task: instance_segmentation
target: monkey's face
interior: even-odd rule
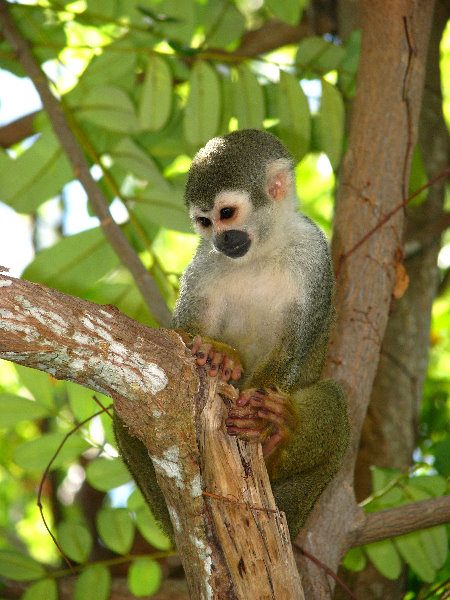
[[[212,210],[206,211],[196,206],[191,207],[190,214],[197,232],[204,238],[210,240],[217,251],[232,259],[240,258],[246,255],[249,251],[257,233],[250,225],[250,217],[254,209],[248,193],[244,191],[222,191],[216,196]]]

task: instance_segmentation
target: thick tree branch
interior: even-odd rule
[[[211,597],[243,600],[254,596],[261,589],[279,599],[300,600],[304,598],[290,543],[285,516],[278,511],[273,498],[260,447],[227,436],[224,425],[227,411],[223,398],[237,393],[234,388],[202,373],[199,380],[192,356],[174,331],[149,328],[130,319],[112,306],[102,306],[60,293],[49,288],[0,274],[0,357],[47,372],[56,378],[73,381],[114,398],[114,409],[131,434],[143,443],[152,461],[171,516],[175,537],[193,598]]]
[[[428,499],[401,506],[367,514],[364,525],[351,544],[352,547],[360,546],[385,539],[407,534],[417,530],[435,526],[445,524],[450,522],[450,494],[442,497]]]
[[[97,183],[91,175],[90,167],[68,124],[66,116],[61,105],[52,93],[47,77],[34,57],[28,42],[23,37],[16,26],[9,12],[8,3],[4,0],[0,0],[0,22],[4,36],[12,46],[17,58],[25,72],[33,82],[40,96],[43,105],[50,118],[55,133],[73,168],[74,173],[85,189],[92,207],[99,220],[105,236],[123,263],[130,271],[150,311],[158,322],[164,326],[169,326],[171,319],[170,312],[154,281],[143,265],[136,253],[129,243],[119,226],[115,223],[109,210],[108,203]]]

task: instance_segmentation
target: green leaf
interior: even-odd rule
[[[353,548],[348,551],[342,563],[344,567],[352,571],[358,572],[364,569],[367,563],[367,560],[361,548],[357,547],[358,548]]]
[[[43,434],[38,438],[25,442],[17,448],[14,454],[14,461],[26,471],[39,472],[43,472],[47,467],[65,436],[62,432],[51,433]],[[67,438],[51,466],[51,470],[58,468],[74,460],[81,455],[81,453],[91,446],[83,439],[77,433]]]
[[[414,532],[406,535],[397,537],[392,540],[403,558],[417,575],[424,581],[430,583],[434,580],[436,573],[435,569],[423,546],[419,532]]]
[[[147,506],[143,506],[135,511],[136,524],[141,534],[151,545],[160,550],[167,550],[172,546],[170,539],[163,532]]]
[[[325,73],[338,68],[346,56],[346,50],[341,46],[331,43],[320,37],[312,37],[304,38],[299,44],[296,57],[296,63],[304,67],[311,67],[323,73]]]
[[[73,295],[84,296],[87,290],[93,286],[96,282],[114,269],[119,265],[119,259],[105,238],[100,228],[96,228],[64,238],[55,245],[40,252],[25,270],[23,276],[27,280],[41,282],[48,286]]]
[[[361,40],[361,30],[354,30],[349,36],[345,43],[346,56],[340,65],[339,76],[339,80],[340,88],[347,97],[353,97],[356,91],[356,79],[359,63]]]
[[[111,85],[101,85],[90,89],[82,99],[78,107],[77,112],[81,118],[112,131],[128,133],[134,133],[140,131],[140,126],[133,103],[126,93],[121,88]]]
[[[183,195],[183,190],[179,187],[172,187],[170,197],[167,193],[157,189],[149,189],[144,191],[138,198],[138,202],[133,210],[133,214],[139,221],[146,220],[163,227],[187,233],[192,231],[191,223],[184,204]]]
[[[67,381],[63,383],[69,400],[70,407],[74,415],[75,419],[79,422],[83,421],[91,416],[99,410],[99,407],[93,399],[94,392],[91,390],[75,383]],[[100,401],[103,406],[109,406],[111,403],[111,399],[105,395],[95,392],[96,398]]]
[[[163,128],[167,121],[171,112],[172,92],[172,75],[167,62],[164,58],[155,54],[151,54],[148,58],[148,62],[140,99],[138,114],[140,125],[143,130],[156,131]]]
[[[58,540],[65,554],[71,559],[79,563],[84,563],[88,558],[92,549],[93,540],[91,534],[87,528],[83,524],[67,521],[62,521],[58,526]]]
[[[185,111],[183,124],[185,137],[188,143],[194,147],[198,147],[215,135],[219,123],[221,103],[221,95],[219,81],[216,71],[211,65],[206,62],[200,60],[195,62],[191,72],[190,83],[190,89]]]
[[[195,29],[197,25],[196,14],[196,3],[192,0],[185,0],[181,2],[178,0],[165,0],[157,4],[157,14],[167,17],[158,23],[158,33],[161,32],[165,38],[169,40],[175,44],[188,45],[187,49],[190,50],[189,46]]]
[[[387,539],[382,541],[374,543],[364,546],[364,550],[370,560],[381,574],[385,577],[391,580],[396,580],[400,576],[402,569],[402,562],[396,548],[391,540]]]
[[[2,192],[2,201],[21,213],[32,213],[44,202],[60,193],[63,187],[73,179],[73,171],[55,136],[51,130],[45,130],[29,149],[22,153],[18,158],[14,159],[4,154],[1,155],[0,166],[0,188]]]
[[[59,382],[52,378],[48,373],[20,365],[13,365],[16,371],[22,385],[26,387],[38,403],[51,409],[54,409],[54,395]]]
[[[113,551],[120,554],[127,554],[130,550],[134,539],[135,527],[128,510],[124,508],[103,508],[97,514],[97,526],[100,536],[105,544]]]
[[[253,128],[257,129],[261,128],[265,113],[264,97],[261,86],[257,78],[245,64],[241,64],[237,69],[238,79],[232,85],[234,113],[238,121],[240,129]]]
[[[323,150],[327,155],[334,170],[339,166],[343,148],[344,124],[345,111],[342,97],[337,88],[326,81],[322,79],[322,93],[320,109],[318,117],[320,137]]]
[[[376,467],[375,466],[370,469],[371,474],[371,478],[372,488],[374,492],[379,492],[385,488],[391,481],[395,479],[401,474],[398,470]]]
[[[419,144],[415,145],[413,154],[410,177],[408,194],[409,196],[426,184],[428,182],[428,178],[425,169],[420,151]],[[423,203],[428,196],[429,188],[426,188],[416,196],[408,204],[412,206],[417,206]]]
[[[161,585],[162,577],[161,568],[157,562],[149,558],[143,558],[133,561],[131,564],[128,573],[128,583],[131,593],[139,597],[155,594]]]
[[[38,563],[30,557],[17,551],[9,550],[0,550],[0,575],[18,581],[29,581],[42,578],[46,575],[45,569]]]
[[[235,5],[227,0],[209,0],[209,2],[204,4],[204,16],[202,19],[205,25],[205,40],[209,47],[219,48],[224,48],[234,41],[241,37],[245,29],[245,19],[242,13],[237,9]]]
[[[86,477],[90,484],[96,489],[102,491],[107,491],[124,484],[130,481],[131,477],[129,473],[121,461],[118,459],[99,458],[89,463],[86,469]]]
[[[297,78],[285,71],[280,71],[280,79],[277,92],[277,97],[279,121],[277,132],[297,161],[299,161],[306,153],[309,147],[311,132],[311,123],[308,102]]]
[[[303,9],[308,5],[308,0],[265,0],[265,5],[269,7],[274,16],[291,25],[298,25]]]
[[[10,427],[24,420],[31,420],[43,418],[49,414],[48,408],[34,401],[17,395],[4,393],[6,394],[0,394],[0,413],[1,417],[0,422],[0,427]]]
[[[21,600],[58,600],[58,591],[56,581],[52,579],[45,579],[29,586],[21,597]]]
[[[160,550],[168,550],[171,546],[171,542],[161,530],[149,509],[141,493],[137,488],[130,495],[127,501],[128,509],[134,513],[138,529],[143,536],[151,545]]]
[[[82,573],[76,578],[74,600],[108,600],[110,592],[111,582],[111,577],[108,568],[100,564],[88,566],[83,569]]]
[[[450,477],[450,436],[446,436],[444,439],[437,443],[434,447],[435,462],[434,466],[438,471],[440,473],[447,478]]]
[[[124,137],[114,148],[111,153],[114,163],[119,166],[132,173],[142,180],[148,181],[151,188],[155,187],[163,191],[167,194],[170,190],[170,186],[153,160],[148,153],[144,152],[130,137]]]
[[[447,482],[445,478],[439,475],[424,475],[420,476],[415,476],[408,480],[407,485],[408,490],[412,491],[415,500],[424,499],[426,498],[417,498],[413,488],[419,488],[424,491],[429,495],[433,497],[438,497],[444,495],[447,489]]]
[[[81,77],[80,91],[103,84],[110,84],[120,79],[125,75],[130,73],[134,73],[134,67],[136,59],[136,54],[132,52],[127,52],[121,48],[122,42],[112,44],[101,54],[92,59]]]

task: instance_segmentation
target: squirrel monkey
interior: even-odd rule
[[[186,182],[185,199],[195,229],[202,238],[195,256],[182,277],[180,295],[174,314],[174,324],[200,366],[209,364],[209,374],[231,382],[239,388],[241,394],[226,419],[227,433],[245,440],[261,443],[277,505],[286,515],[291,537],[295,538],[315,500],[338,469],[348,444],[349,429],[345,402],[340,387],[331,380],[319,381],[326,356],[329,331],[333,318],[332,302],[334,282],[328,246],[324,235],[310,219],[296,211],[297,202],[293,161],[284,145],[269,133],[258,130],[243,130],[210,140],[195,156]],[[168,529],[167,517],[152,491],[140,480],[141,488],[156,515]],[[118,441],[123,454],[123,427],[118,426]],[[136,469],[128,464],[136,479]]]

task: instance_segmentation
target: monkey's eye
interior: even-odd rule
[[[231,218],[233,215],[235,211],[235,208],[231,207],[225,207],[220,210],[220,216],[221,220],[225,220]]]
[[[211,225],[211,221],[209,218],[205,217],[197,217],[197,222],[201,224],[204,227],[208,227]]]

